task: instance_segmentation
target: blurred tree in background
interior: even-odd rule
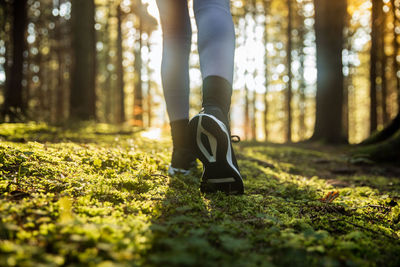
[[[70,116],[72,119],[87,120],[96,118],[96,110],[95,106],[96,98],[95,86],[96,66],[96,57],[95,44],[96,40],[95,35],[95,18],[94,16],[95,8],[93,0],[84,1],[76,0],[72,0],[72,9],[71,13],[72,25],[72,65],[71,76],[70,99]]]
[[[7,46],[12,52],[10,69],[6,72],[8,77],[4,92],[4,104],[2,110],[2,117],[8,117],[10,121],[22,120],[26,111],[26,105],[23,98],[23,90],[21,82],[23,78],[23,55],[26,48],[26,42],[25,35],[27,20],[27,0],[23,0],[19,1],[13,1],[11,7],[9,7],[7,2],[2,1],[3,13],[5,15],[7,11],[12,10],[12,16],[8,19],[12,20],[12,28],[11,35],[12,45]],[[8,23],[6,21],[2,24]]]
[[[343,107],[343,75],[342,52],[344,43],[343,38],[347,6],[346,0],[331,1],[319,0],[315,0],[315,21],[317,72],[316,113],[315,129],[312,140],[322,140],[331,143],[339,143],[344,141],[342,129],[343,125],[342,117]]]

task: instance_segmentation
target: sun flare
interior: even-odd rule
[[[150,128],[150,129],[141,133],[141,136],[148,139],[155,140],[159,140],[161,137],[162,132],[160,128]]]

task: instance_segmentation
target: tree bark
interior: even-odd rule
[[[304,35],[305,33],[303,25],[300,28],[299,32],[300,38],[300,44],[298,50],[299,50],[300,60],[300,74],[299,95],[299,131],[298,133],[300,141],[305,139],[306,127],[305,119],[306,115],[306,98],[305,91],[306,85],[304,77],[304,62],[305,58],[304,51]],[[304,20],[304,17],[301,17],[302,21]]]
[[[19,0],[17,1],[13,1],[12,10],[13,23],[12,30],[12,64],[8,73],[10,77],[7,77],[7,84],[5,92],[5,100],[2,112],[3,120],[8,120],[12,122],[23,119],[20,117],[26,113],[26,104],[24,104],[22,83],[23,75],[23,54],[26,48],[26,41],[27,11],[27,0]]]
[[[393,25],[394,23],[393,32],[394,37],[393,39],[393,43],[394,51],[393,55],[394,57],[393,59],[394,75],[396,79],[397,95],[398,110],[400,108],[400,60],[398,60],[398,56],[400,56],[400,46],[397,40],[399,35],[396,31],[396,22],[400,22],[396,15],[396,11],[398,7],[396,7],[396,5],[395,0],[391,0],[393,19]]]
[[[323,0],[314,0],[315,10],[315,27],[317,55],[317,71],[316,118],[314,133],[311,140],[319,141],[323,141],[327,143],[342,143],[346,141],[342,131],[343,87],[342,58],[343,34],[347,5],[346,0],[329,1]]]
[[[63,54],[64,46],[64,42],[62,39],[62,32],[61,30],[63,17],[59,16],[57,20],[57,25],[55,29],[55,33],[57,40],[56,39],[57,45],[57,50],[56,48],[58,66],[57,77],[56,101],[56,122],[62,122],[65,117],[65,105],[64,107],[65,99],[65,95],[64,91],[65,89],[64,82],[65,84],[64,77],[64,61]],[[58,0],[58,8],[61,9],[61,0]]]
[[[245,91],[244,89],[245,95],[245,99],[244,116],[244,133],[246,141],[248,139],[249,139],[250,134],[249,133],[250,124],[249,107],[249,92],[248,87],[245,81]],[[247,73],[247,72],[248,71],[244,72]]]
[[[253,88],[252,96],[252,100],[251,105],[252,111],[251,130],[252,140],[257,140],[257,118],[256,120],[257,114],[257,109],[256,105],[257,95],[256,88]],[[254,26],[252,30],[255,32],[257,25],[256,14],[257,16],[256,7],[256,0],[252,0],[251,2],[252,14],[252,18],[254,22]],[[252,74],[255,79],[256,73],[256,69]]]
[[[370,60],[370,133],[376,132],[377,128],[377,85],[376,81],[378,76],[377,75],[377,70],[379,42],[380,20],[381,16],[382,4],[382,0],[373,0],[372,3],[373,4],[372,9],[371,32],[371,37]]]
[[[292,61],[292,54],[291,56],[292,48],[292,5],[291,0],[287,0],[288,14],[287,38],[287,70],[288,76],[287,89],[286,102],[287,120],[286,141],[291,143],[292,139],[292,128],[291,130],[292,122],[292,111],[291,107],[292,97],[292,73],[291,69]]]
[[[110,21],[112,16],[111,13],[111,8],[106,12],[108,12],[105,25],[103,34],[104,34],[105,51],[104,55],[105,73],[106,78],[104,84],[104,103],[105,107],[104,111],[105,115],[105,121],[109,123],[113,123],[113,114],[112,110],[113,103],[112,70],[109,70],[108,67],[112,62],[112,58],[110,54],[111,50],[110,31]]]
[[[381,70],[381,80],[382,78],[381,87],[381,99],[380,97],[381,102],[380,105],[382,113],[382,123],[385,127],[388,122],[389,122],[390,118],[390,116],[387,107],[387,80],[386,76],[387,66],[387,57],[385,51],[385,34],[386,20],[386,16],[382,11],[382,20],[381,24],[380,33],[381,37],[379,38],[380,40],[379,48],[380,52]]]
[[[386,140],[390,138],[397,133],[400,129],[400,111],[394,119],[393,119],[391,123],[382,130],[372,135],[368,138],[359,144],[363,145],[366,145],[375,144]]]
[[[151,77],[152,71],[150,67],[150,59],[149,57],[146,63],[146,72],[148,77],[147,82],[147,127],[152,127],[153,117],[153,99],[152,82]],[[146,45],[148,49],[148,52],[150,55],[151,51],[151,47],[150,38],[148,38],[146,42]]]
[[[3,96],[6,89],[7,83],[8,73],[8,66],[9,42],[9,36],[6,32],[6,26],[9,22],[8,23],[9,17],[9,11],[10,13],[9,7],[9,3],[4,0],[0,0],[0,13],[1,11],[0,20],[0,38],[5,42],[4,46],[5,50],[3,67],[5,74],[5,80],[3,84],[1,85],[0,89],[3,93]]]
[[[245,88],[244,89],[244,95],[245,93],[244,100],[245,100],[244,107],[244,135],[246,140],[250,139],[250,131],[249,133],[250,127],[250,106],[249,101],[250,103],[249,96],[249,91],[245,78],[244,84]],[[247,36],[246,32],[248,23],[246,18],[244,18],[245,21],[244,26],[243,37],[244,35],[243,41],[243,45],[245,45]],[[248,72],[247,67],[245,67],[244,76],[245,77],[247,76]],[[248,9],[245,5],[244,10],[244,14],[247,14],[248,10]]]
[[[124,77],[123,59],[122,32],[122,18],[121,9],[120,5],[118,5],[117,10],[117,45],[117,74],[118,76],[117,81],[118,85],[117,86],[119,93],[119,105],[117,117],[117,122],[122,124],[125,120],[125,108]]]
[[[142,42],[143,24],[142,19],[139,14],[139,31],[138,42],[139,46],[135,52],[135,63],[134,61],[136,75],[135,79],[134,100],[134,106],[133,115],[134,123],[132,123],[136,126],[143,127],[143,100],[142,77],[142,60],[141,56]]]
[[[383,162],[400,162],[400,131],[397,131],[395,135],[391,136],[393,137],[379,143],[374,144],[364,147],[359,148],[354,151],[354,154],[367,155],[367,157],[376,161]]]
[[[268,78],[269,74],[268,67],[268,56],[267,52],[268,36],[268,32],[267,17],[269,9],[269,6],[267,1],[263,1],[264,13],[265,18],[264,33],[264,50],[265,48],[264,62],[265,72],[264,70],[265,81],[265,85],[264,83],[265,88],[265,92],[263,97],[264,101],[264,111],[263,115],[264,123],[264,135],[265,141],[268,141],[268,88],[269,82]]]
[[[342,113],[343,123],[342,122],[343,127],[342,130],[344,139],[347,140],[349,139],[350,128],[350,102],[349,104],[352,85],[352,65],[348,60],[346,66],[348,70],[347,76],[344,78],[343,85],[343,115]],[[344,48],[348,51],[352,51],[352,41],[350,37],[351,33],[348,31],[344,41]],[[350,30],[350,21],[351,17],[350,14],[346,13],[345,20],[345,27]]]
[[[95,40],[94,17],[95,7],[94,0],[88,0],[84,1],[76,0],[72,0],[72,45],[73,63],[71,73],[70,106],[70,118],[74,120],[85,120],[96,119],[95,107],[96,97],[95,91],[96,55]]]

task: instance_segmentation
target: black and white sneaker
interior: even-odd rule
[[[168,174],[172,176],[179,174],[187,175],[190,174],[191,170],[196,167],[196,158],[193,154],[191,150],[185,149],[174,149],[172,155],[172,159],[168,169]]]
[[[183,174],[186,175],[190,173],[193,167],[196,167],[196,158],[193,152],[190,140],[188,124],[189,120],[187,119],[182,119],[170,122],[171,130],[171,134],[173,145],[173,150],[172,154],[171,163],[168,169],[168,174],[172,176],[179,174]]]
[[[243,194],[244,190],[243,181],[236,160],[232,146],[227,116],[216,106],[208,106],[200,113],[191,119],[189,123],[190,137],[191,138],[196,156],[200,159],[203,164],[203,172],[201,186],[201,192],[214,192],[221,191],[230,194]]]

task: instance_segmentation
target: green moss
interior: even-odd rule
[[[167,138],[156,141],[141,137],[141,133],[108,125],[85,124],[73,129],[48,126],[44,124],[2,124],[0,128],[1,141],[0,146],[0,266],[60,265],[103,266],[115,265],[128,266],[181,266],[185,265],[200,266],[343,266],[398,266],[400,262],[400,205],[400,183],[394,166],[358,165],[345,155],[345,148],[335,149],[310,145],[287,146],[244,142],[236,148],[240,155],[239,164],[244,175],[246,192],[244,196],[227,196],[221,193],[204,195],[199,192],[200,167],[190,176],[168,177],[166,172],[170,155],[170,142]],[[331,204],[319,200],[332,190],[339,191],[339,196]]]

